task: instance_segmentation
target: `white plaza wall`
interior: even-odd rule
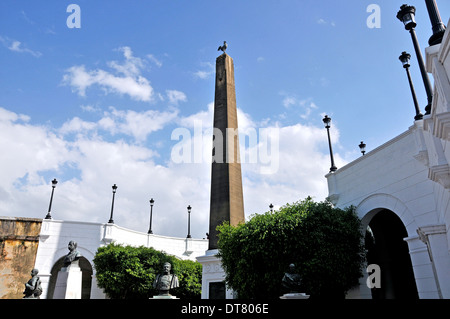
[[[39,275],[42,281],[43,295],[41,298],[47,298],[48,289],[52,268],[58,260],[69,252],[67,247],[70,240],[77,241],[79,251],[89,262],[93,269],[93,274],[90,299],[104,299],[106,297],[102,290],[97,287],[95,277],[95,269],[93,263],[93,259],[98,248],[106,245],[112,242],[126,245],[151,247],[157,250],[163,251],[182,259],[196,260],[197,256],[204,255],[208,247],[208,239],[201,239],[169,237],[143,233],[127,229],[114,224],[91,223],[71,221],[49,220],[43,220],[41,229],[40,240],[35,263],[35,268],[39,269]]]

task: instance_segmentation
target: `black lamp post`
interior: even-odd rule
[[[323,121],[327,130],[327,131],[329,146],[331,161],[330,173],[331,172],[333,172],[337,170],[337,167],[335,166],[333,154],[331,142],[329,129],[330,127],[331,118],[326,115],[325,116],[323,119]]]
[[[188,212],[188,234],[186,238],[191,238],[190,229],[190,219],[191,207],[189,204],[187,208]]]
[[[363,156],[364,156],[366,151],[365,152],[366,145],[362,140],[361,143],[359,145],[360,150]]]
[[[56,179],[53,179],[52,182],[52,189],[50,201],[47,215],[46,215],[45,219],[52,219],[51,214],[51,210],[53,197],[55,188],[56,188],[56,184],[58,183]]]
[[[112,193],[113,193],[111,209],[110,219],[109,219],[108,223],[114,224],[113,215],[114,205],[115,195],[117,188],[116,184],[115,183],[112,187]]]
[[[406,71],[411,91],[415,108],[416,114],[414,118],[415,120],[419,120],[423,119],[423,115],[420,111],[419,105],[417,100],[414,87],[412,81],[409,69],[410,65],[409,62],[411,55],[408,53],[404,51],[399,58],[399,59],[402,63],[402,64]]]
[[[433,35],[430,38],[428,42],[430,46],[432,46],[441,43],[442,41],[443,36],[445,32],[446,28],[441,19],[439,11],[435,0],[425,0],[425,1],[427,8],[432,26]]]
[[[149,227],[148,234],[153,234],[152,229],[152,212],[154,201],[152,197],[149,201],[150,203],[150,223]]]
[[[415,50],[419,65],[427,96],[428,103],[424,110],[426,111],[425,115],[431,114],[431,106],[433,97],[431,84],[429,79],[428,74],[425,68],[425,64],[422,56],[417,37],[415,31],[416,24],[415,17],[415,12],[416,10],[414,6],[409,6],[405,4],[400,7],[400,11],[397,13],[397,17],[404,25],[406,30],[410,31],[411,36]]]
[[[273,214],[273,207],[274,207],[272,203],[269,205],[270,212],[271,211]]]

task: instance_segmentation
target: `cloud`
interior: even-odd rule
[[[312,98],[300,99],[294,95],[289,94],[285,93],[281,93],[284,97],[282,101],[283,106],[287,109],[297,109],[302,110],[303,113],[299,115],[301,118],[306,119],[311,115],[312,111],[318,108],[316,104],[314,103]]]
[[[282,103],[285,108],[289,108],[290,106],[298,104],[298,102],[296,98],[291,96],[287,96],[283,99]]]
[[[186,96],[183,92],[175,90],[166,90],[166,93],[169,100],[170,104],[176,105],[180,102],[185,102],[187,101],[187,97]]]
[[[66,142],[62,140],[55,134],[43,126],[34,125],[28,124],[30,118],[25,115],[17,114],[0,107],[0,130],[1,134],[0,143],[0,148],[5,151],[2,157],[2,165],[4,165],[0,186],[9,191],[13,183],[20,178],[24,178],[31,184],[40,183],[37,171],[54,170],[59,169],[62,159],[67,157],[68,162],[70,150],[67,147]]]
[[[333,27],[337,26],[336,25],[334,21],[331,21],[329,22],[322,18],[319,18],[316,22],[317,24],[322,25],[329,25]]]
[[[194,77],[202,79],[207,79],[214,74],[214,66],[212,63],[208,62],[203,62],[202,64],[201,62],[202,69],[195,72],[194,73]]]
[[[4,153],[2,160],[2,178],[0,182],[0,215],[44,218],[51,190],[50,181],[55,177],[59,181],[53,201],[52,216],[58,220],[73,220],[93,222],[105,222],[109,219],[111,200],[111,185],[118,184],[115,200],[114,222],[121,226],[144,232],[148,230],[149,207],[148,200],[154,197],[153,220],[153,230],[155,234],[185,237],[187,221],[187,205],[192,205],[191,230],[193,237],[200,238],[208,231],[212,137],[211,132],[213,109],[213,102],[204,109],[184,117],[175,110],[166,112],[151,110],[139,112],[134,110],[121,110],[111,107],[95,121],[88,121],[80,117],[71,118],[59,128],[32,124],[29,116],[0,107],[0,146]],[[269,121],[278,134],[278,148],[267,149],[279,158],[277,170],[269,174],[262,174],[260,169],[268,164],[261,161],[261,152],[266,146],[259,136],[256,145],[241,144],[241,157],[249,155],[254,146],[258,152],[258,162],[242,162],[243,186],[246,216],[267,211],[271,202],[276,207],[302,199],[310,194],[320,201],[327,195],[326,174],[330,165],[327,145],[327,137],[322,126],[302,125],[283,125],[279,122]],[[170,159],[157,162],[160,154],[144,140],[158,129],[172,147],[180,141],[170,141],[171,130],[173,122],[190,131],[193,139],[202,145],[203,159],[197,163],[176,163]],[[247,134],[253,129],[259,132],[266,127],[238,108],[238,120],[241,133]],[[333,125],[333,136],[335,143],[339,137],[338,127]],[[335,153],[336,166],[342,166],[343,159]],[[202,123],[200,134],[195,135],[195,126]],[[133,137],[126,140],[118,133]]]
[[[147,57],[150,61],[154,63],[157,67],[162,67],[162,65],[163,65],[161,61],[157,59],[154,55],[150,54],[148,54]]]
[[[202,189],[210,172],[194,169],[188,165],[171,167],[155,164],[154,159],[159,153],[144,145],[136,144],[120,138],[114,138],[107,141],[97,134],[81,133],[85,131],[98,129],[108,118],[112,120],[118,131],[124,131],[139,138],[156,129],[176,114],[164,112],[143,112],[110,110],[97,122],[91,122],[78,118],[73,118],[65,123],[60,130],[44,126],[28,124],[29,118],[0,107],[0,129],[2,133],[0,140],[0,147],[8,152],[2,158],[3,171],[0,183],[0,215],[9,216],[19,216],[43,218],[39,212],[41,207],[44,215],[48,206],[49,181],[55,177],[59,181],[53,202],[52,215],[54,219],[100,222],[106,222],[109,217],[111,187],[115,182],[119,187],[117,191],[114,218],[119,225],[144,232],[148,226],[143,221],[148,221],[148,198],[153,197],[156,201],[154,214],[154,231],[159,234],[184,236],[185,224],[182,220],[189,197],[197,215],[192,217],[192,223],[206,224],[208,216],[202,216],[197,198],[207,196],[203,194],[196,194],[196,189]],[[204,237],[207,228],[197,229],[193,225],[193,235]],[[71,140],[59,131],[80,132]],[[139,131],[146,126],[150,127],[145,131]]]
[[[63,77],[63,84],[68,85],[81,96],[86,96],[86,89],[94,85],[98,85],[107,93],[117,93],[121,95],[129,95],[133,100],[144,101],[151,101],[154,94],[154,90],[147,79],[140,74],[144,67],[144,63],[142,59],[134,57],[130,47],[122,47],[116,50],[123,52],[125,60],[122,64],[116,61],[111,61],[107,63],[109,67],[115,70],[120,75],[116,75],[102,69],[92,70],[87,70],[84,65],[73,66],[67,69]]]
[[[104,112],[102,118],[95,122],[84,121],[77,116],[65,122],[58,131],[63,135],[74,134],[86,136],[94,132],[96,136],[102,131],[107,132],[112,136],[119,134],[124,134],[133,137],[134,141],[139,143],[144,142],[150,133],[160,130],[166,125],[174,121],[178,114],[178,110],[166,111],[162,112],[155,110],[150,110],[139,112],[131,110],[118,110],[111,106],[108,111]]]
[[[0,42],[2,42],[4,46],[8,48],[9,50],[14,52],[25,53],[33,55],[34,57],[38,57],[42,56],[42,52],[32,50],[24,46],[20,41],[9,39],[8,37],[4,37],[0,36]]]
[[[132,56],[134,55],[130,47],[125,46],[117,49],[117,51],[122,52],[125,58],[125,62],[121,64],[116,61],[111,61],[107,63],[110,67],[115,69],[118,72],[128,77],[136,77],[140,75],[141,71],[144,67],[144,61],[140,58]]]

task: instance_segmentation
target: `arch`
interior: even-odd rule
[[[360,202],[360,203],[356,208],[356,212],[360,219],[364,230],[366,229],[372,219],[376,214],[384,209],[391,211],[399,217],[405,227],[407,231],[408,236],[413,236],[417,235],[416,231],[418,227],[415,221],[414,217],[406,205],[402,201],[395,197],[389,194],[383,193],[378,193],[369,196]]]
[[[417,288],[409,248],[404,239],[412,236],[416,236],[417,225],[413,215],[406,205],[400,200],[394,196],[384,193],[377,193],[364,198],[356,208],[356,213],[361,218],[362,230],[364,233],[364,243],[366,247],[368,264],[376,264],[380,266],[382,278],[383,282],[380,289],[376,288],[372,289],[367,293],[373,298],[410,298],[414,299],[418,298]],[[368,275],[364,275],[364,287],[360,284],[360,291],[363,292],[367,290],[366,282]]]
[[[372,288],[371,293],[373,299],[418,299],[418,293],[408,245],[404,239],[408,236],[406,228],[398,216],[390,210],[385,209],[377,210],[373,215],[366,229],[365,240],[367,263],[377,265],[380,270],[380,281],[378,287]]]
[[[68,254],[67,246],[64,246],[59,248],[55,250],[52,256],[52,258],[46,258],[42,267],[42,269],[44,269],[50,273],[50,271],[55,264],[63,257]],[[78,244],[77,250],[81,253],[81,255],[87,259],[91,265],[93,264],[93,260],[95,256],[91,251]],[[95,274],[95,269],[93,269],[93,270]]]
[[[87,258],[81,257],[79,260],[79,266],[82,272],[82,290],[81,299],[90,299],[92,284],[93,267]],[[64,257],[59,258],[53,266],[50,273],[51,274],[48,289],[47,299],[53,299],[53,294],[55,289],[57,278],[59,272],[63,266],[64,259],[65,255]]]

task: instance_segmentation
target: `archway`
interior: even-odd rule
[[[381,287],[371,289],[373,299],[418,299],[418,294],[407,243],[403,239],[409,236],[406,229],[399,217],[394,213],[387,209],[382,209],[374,214],[369,223],[366,230],[365,240],[365,244],[367,252],[367,263],[379,265],[381,272]]]
[[[91,265],[89,261],[84,257],[79,258],[79,265],[81,269],[82,273],[82,294],[81,299],[90,299],[92,280],[93,270]],[[52,267],[50,280],[49,284],[48,289],[47,299],[53,299],[53,296],[56,284],[57,276],[63,265],[64,257],[63,255]]]

